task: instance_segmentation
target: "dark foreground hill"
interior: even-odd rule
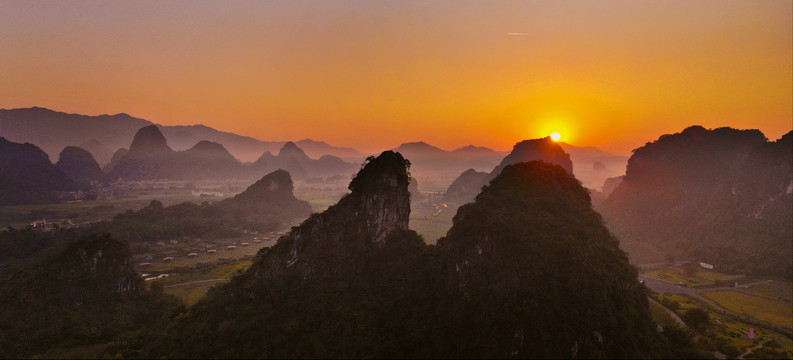
[[[39,204],[57,201],[56,192],[74,190],[76,187],[73,181],[55,166],[51,163],[47,154],[35,145],[27,143],[23,144],[15,143],[0,137],[0,206],[9,205]]]
[[[506,166],[474,202],[461,208],[448,235],[435,246],[427,246],[416,233],[407,229],[410,210],[407,162],[400,154],[388,151],[369,160],[349,185],[351,192],[323,213],[314,215],[280,239],[274,247],[261,249],[249,270],[226,285],[215,287],[153,346],[149,357],[368,357],[655,357],[663,345],[652,324],[642,285],[615,240],[592,209],[587,191],[561,167],[535,162]]]
[[[42,354],[52,348],[105,343],[126,333],[133,333],[145,328],[170,321],[184,309],[177,298],[146,290],[142,280],[133,267],[133,261],[127,243],[113,239],[106,235],[92,235],[73,242],[60,254],[35,267],[16,274],[9,280],[0,281],[0,300],[4,307],[0,314],[0,357],[28,357]]]
[[[600,208],[610,227],[621,239],[650,243],[670,253],[679,253],[714,265],[723,271],[743,273],[772,274],[790,278],[793,271],[793,131],[770,143],[760,131],[723,128],[708,130],[699,126],[692,126],[679,133],[662,136],[657,140],[635,150],[629,161],[626,176]]]

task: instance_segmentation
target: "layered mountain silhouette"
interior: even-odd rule
[[[95,160],[101,167],[107,165],[111,160],[113,156],[114,152],[99,141],[95,139],[91,139],[77,146],[91,153]]]
[[[321,141],[316,141],[309,139],[305,139],[295,142],[298,147],[304,150],[306,154],[313,158],[319,158],[325,155],[330,155],[338,157],[348,162],[359,163],[365,159],[365,155],[354,149],[346,147],[339,147],[333,146]]]
[[[0,137],[0,189],[0,205],[17,205],[46,203],[57,201],[57,191],[68,191],[77,189],[75,183],[65,174],[50,162],[48,155],[35,145],[27,143],[23,144],[15,143]]]
[[[198,204],[187,202],[167,207],[155,200],[141,210],[118,214],[109,224],[98,224],[96,231],[110,232],[116,238],[135,242],[186,236],[197,237],[217,238],[239,236],[242,231],[258,231],[262,232],[277,231],[303,220],[311,214],[311,208],[308,202],[294,198],[293,183],[289,173],[283,170],[279,170],[265,176],[238,195],[212,204],[206,203]]]
[[[92,116],[64,113],[38,107],[14,109],[0,109],[0,136],[14,142],[29,142],[39,146],[54,159],[64,147],[75,145],[90,151],[101,167],[107,165],[113,153],[120,148],[128,146],[136,133],[142,127],[155,124],[149,121],[124,114]],[[276,152],[286,142],[282,141],[262,141],[249,137],[221,131],[202,125],[180,126],[158,126],[172,148],[178,151],[190,149],[198,142],[204,140],[221,144],[237,158],[247,161],[254,161],[265,151]],[[357,164],[365,156],[352,149],[336,147],[323,143],[306,139],[297,142],[311,157],[318,158],[325,154],[337,156]]]
[[[264,172],[280,169],[286,170],[297,179],[304,179],[308,177],[321,177],[337,175],[349,175],[353,173],[358,169],[358,165],[346,162],[340,158],[329,155],[325,155],[318,159],[312,159],[299,147],[294,142],[287,142],[279,151],[277,155],[273,155],[269,152],[265,152],[251,165],[254,169]]]
[[[104,342],[127,331],[139,331],[148,326],[170,320],[184,309],[178,299],[147,291],[140,276],[134,270],[133,261],[128,244],[105,235],[90,235],[71,243],[61,253],[39,265],[15,274],[11,279],[0,282],[0,298],[3,304],[3,310],[0,314],[0,357],[28,357],[42,354],[52,347],[84,345]]]
[[[539,139],[525,140],[514,145],[511,153],[504,157],[498,165],[489,173],[483,176],[479,173],[472,169],[467,170],[460,175],[449,187],[446,192],[446,200],[462,203],[471,201],[479,192],[482,186],[499,175],[502,169],[509,165],[529,161],[543,161],[561,166],[571,175],[573,174],[573,164],[568,154],[562,149],[558,143],[554,141],[549,137]]]
[[[458,174],[466,169],[470,168],[481,169],[491,169],[503,156],[503,154],[484,147],[478,147],[470,145],[451,151],[444,150],[423,142],[412,142],[402,144],[394,150],[402,154],[411,161],[411,168],[415,173],[422,174]]]
[[[776,141],[770,143],[760,131],[723,128],[709,130],[699,126],[692,126],[679,133],[662,136],[657,140],[635,150],[629,161],[625,177],[600,208],[611,228],[622,240],[646,242],[672,253],[682,253],[713,264],[719,269],[730,272],[748,272],[760,274],[773,274],[790,278],[793,273],[793,232],[790,225],[793,213],[793,132]]]
[[[488,173],[486,172],[479,172],[473,169],[468,169],[453,181],[448,188],[445,194],[445,198],[451,201],[456,201],[462,199],[473,199],[473,196],[478,193],[487,181]]]
[[[338,175],[348,175],[354,172],[357,166],[334,156],[326,155],[318,159],[312,159],[301,149],[291,142],[287,142],[280,150],[277,156],[273,156],[270,152],[266,152],[253,164],[242,164],[220,144],[209,141],[201,141],[186,151],[174,151],[168,146],[167,141],[155,124],[140,129],[134,138],[129,151],[119,150],[105,169],[110,180],[121,178],[129,180],[152,179],[211,179],[248,178],[280,169],[286,170],[297,179]]]
[[[68,146],[59,154],[59,161],[54,165],[65,174],[81,189],[87,189],[97,185],[104,180],[104,175],[99,165],[90,152],[78,147],[72,146]]]
[[[96,139],[101,139],[103,145],[112,151],[121,147],[129,145],[132,138],[138,129],[153,123],[124,114],[91,116],[59,112],[39,107],[14,109],[0,109],[0,135],[12,141],[33,143],[42,148],[52,158],[56,158],[60,151],[67,146],[81,145]],[[102,154],[93,154],[95,158],[99,158]]]
[[[408,226],[410,207],[408,162],[398,153],[388,151],[370,159],[350,183],[350,192],[323,213],[315,214],[281,238],[275,246],[259,251],[252,266],[229,284],[216,287],[158,341],[146,356],[201,357],[570,357],[655,357],[661,344],[651,320],[643,288],[616,241],[593,210],[586,189],[562,167],[538,162],[506,166],[474,202],[461,208],[448,235],[429,247]]]
[[[628,157],[613,154],[591,146],[583,147],[571,145],[564,142],[558,142],[563,150],[569,154],[575,168],[575,176],[587,187],[591,189],[596,189],[600,187],[607,178],[624,175]]]

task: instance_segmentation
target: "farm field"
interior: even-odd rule
[[[689,286],[698,286],[713,285],[718,283],[722,283],[726,286],[734,281],[743,279],[745,275],[733,275],[720,273],[715,271],[698,268],[691,273],[687,274],[683,269],[673,266],[663,266],[665,267],[652,268],[644,271],[641,275],[659,280],[675,283],[683,283]]]
[[[765,342],[764,346],[750,353],[746,358],[780,358],[793,359],[793,340],[785,335],[772,330],[746,323],[731,316],[709,311],[710,325],[702,334],[704,338],[700,340],[704,347],[726,354],[731,357],[736,357],[747,350]],[[679,315],[684,314],[688,309],[703,308],[699,302],[687,296],[676,294],[666,294],[658,294],[657,300],[674,311]],[[656,323],[663,325],[672,320],[660,307],[650,302],[650,310]],[[748,332],[754,327],[755,339],[749,339]]]
[[[739,314],[745,314],[758,319],[780,326],[787,328],[793,328],[793,307],[790,302],[769,299],[734,291],[704,291],[699,294],[717,303],[726,309]]]
[[[229,280],[234,276],[243,272],[253,263],[249,260],[234,260],[222,263],[218,262],[206,267],[200,268],[191,268],[174,275],[151,281],[152,282],[159,282],[163,284],[165,292],[178,297],[188,305],[193,305],[206,295],[207,291],[213,286],[225,283],[225,281],[207,281],[212,280],[224,279]]]
[[[748,286],[745,290],[758,295],[781,299],[789,301],[793,301],[793,283],[777,281],[769,281],[762,283]]]

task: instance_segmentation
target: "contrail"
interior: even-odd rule
[[[530,36],[530,34],[525,33],[511,32],[506,34],[509,36]]]

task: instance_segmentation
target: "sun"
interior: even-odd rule
[[[555,141],[559,141],[561,138],[561,137],[560,133],[556,132],[554,132],[549,136]]]

